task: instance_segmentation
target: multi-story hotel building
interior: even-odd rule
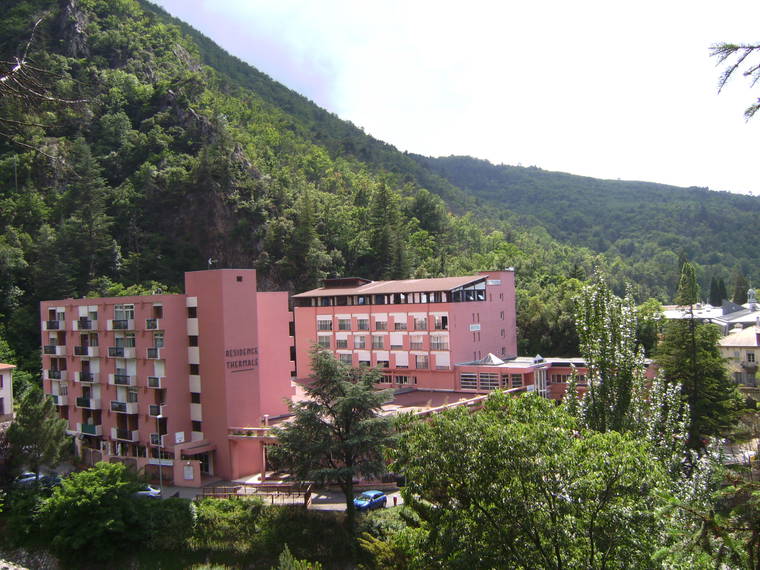
[[[184,294],[158,294],[147,296],[71,299],[41,302],[44,388],[53,398],[83,453],[98,459],[122,460],[141,467],[162,465],[176,484],[198,485],[203,473],[229,479],[260,470],[263,462],[263,443],[255,438],[239,438],[234,428],[261,424],[264,418],[287,413],[286,399],[292,396],[291,377],[294,369],[289,350],[293,342],[289,330],[291,318],[287,294],[257,292],[255,270],[217,270],[186,273]]]
[[[332,351],[339,360],[350,366],[382,367],[384,382],[397,387],[410,385],[439,389],[458,389],[454,367],[457,362],[474,361],[493,353],[504,359],[513,358],[517,355],[516,335],[514,270],[481,272],[475,276],[385,281],[371,281],[359,278],[326,279],[323,287],[302,293],[294,296],[296,351],[296,367],[299,379],[310,375],[310,354],[314,346]]]

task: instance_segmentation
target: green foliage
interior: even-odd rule
[[[34,386],[26,390],[20,401],[17,413],[7,432],[8,448],[9,455],[17,465],[27,466],[38,474],[41,466],[56,467],[69,440],[66,434],[67,421],[59,417],[54,403],[38,387]]]
[[[272,457],[288,466],[301,480],[312,480],[320,483],[335,482],[340,486],[345,495],[349,529],[353,529],[354,508],[353,501],[353,479],[360,476],[376,476],[385,472],[384,449],[392,440],[390,421],[379,414],[381,406],[392,398],[389,391],[375,391],[374,386],[379,379],[378,370],[353,369],[339,362],[329,352],[314,350],[312,358],[313,380],[304,388],[309,398],[290,407],[294,415],[293,421],[274,429],[279,445],[272,450]]]
[[[668,481],[659,464],[650,457],[647,445],[629,436],[612,431],[604,433],[578,430],[574,419],[561,407],[535,395],[514,398],[498,393],[490,396],[483,410],[475,414],[457,409],[411,426],[394,452],[395,468],[408,476],[403,500],[417,512],[429,534],[423,548],[439,567],[588,568],[650,567],[661,525],[653,510],[661,502],[658,492]]]
[[[734,383],[730,381],[723,359],[718,348],[720,331],[715,325],[699,322],[694,318],[693,304],[697,299],[694,271],[690,263],[684,263],[678,297],[687,306],[685,318],[672,320],[665,324],[663,337],[657,348],[655,360],[667,381],[679,387],[689,405],[690,412],[689,433],[689,445],[696,449],[703,449],[707,437],[726,435],[736,423],[743,410],[743,401]]]
[[[251,537],[261,529],[259,523],[263,509],[263,503],[259,498],[252,499],[228,499],[224,500],[212,499],[205,499],[196,503],[196,518],[194,530],[188,544],[192,549],[203,550],[245,552],[249,551],[251,547]]]
[[[87,559],[110,560],[118,553],[126,553],[130,547],[138,546],[147,538],[145,522],[142,516],[143,504],[151,499],[132,497],[133,493],[139,489],[139,485],[122,464],[111,464],[101,462],[91,469],[67,476],[41,506],[39,512],[42,527],[50,536],[50,545],[59,554],[70,559],[85,555]]]
[[[597,272],[591,285],[587,286],[578,300],[576,316],[581,355],[586,360],[588,389],[581,402],[580,410],[583,426],[602,432],[609,430],[623,431],[629,429],[632,422],[631,403],[634,390],[643,385],[645,370],[643,350],[636,344],[636,310],[632,296],[629,291],[623,300],[613,294],[603,275]]]
[[[278,570],[321,570],[323,566],[319,563],[313,563],[303,560],[299,560],[294,557],[286,544],[278,560],[278,564],[272,568]]]

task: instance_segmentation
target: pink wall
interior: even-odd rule
[[[287,402],[295,393],[291,381],[291,373],[295,368],[295,363],[290,360],[290,348],[294,341],[289,332],[292,315],[288,306],[288,294],[284,292],[259,292],[257,304],[258,308],[258,326],[260,379],[258,397],[262,414],[273,416],[284,414],[288,411]]]

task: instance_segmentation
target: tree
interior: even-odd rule
[[[719,80],[719,93],[723,89],[729,80],[742,68],[741,75],[749,78],[753,86],[760,78],[760,64],[755,58],[760,52],[760,44],[736,44],[724,42],[712,45],[710,55],[717,58],[719,64],[728,63]],[[744,113],[746,119],[751,119],[760,108],[760,99],[746,108]]]
[[[689,445],[694,449],[703,449],[705,437],[724,435],[736,424],[743,408],[742,399],[736,387],[730,380],[718,348],[720,332],[715,325],[698,322],[693,313],[693,306],[700,297],[692,263],[687,262],[683,265],[679,288],[675,299],[676,303],[685,307],[685,318],[671,320],[665,325],[663,337],[658,346],[655,361],[669,383],[679,386],[690,408]]]
[[[428,533],[425,551],[443,568],[609,568],[650,567],[657,544],[660,523],[654,511],[661,501],[657,491],[667,482],[661,466],[649,455],[647,444],[621,433],[579,430],[575,419],[562,407],[534,394],[516,398],[495,392],[478,413],[456,408],[425,421],[413,421],[405,430],[397,448],[392,451],[395,461],[392,469],[405,472],[404,501],[419,515]]]
[[[17,414],[7,433],[10,454],[14,461],[27,466],[39,475],[40,466],[55,467],[59,462],[64,449],[69,441],[66,434],[67,421],[59,417],[53,401],[45,395],[39,387],[33,386],[27,389],[20,402]]]
[[[749,288],[749,284],[743,272],[737,268],[734,273],[733,280],[734,278],[734,288],[732,297],[732,301],[738,305],[742,305],[748,301],[747,293]]]
[[[117,553],[126,551],[127,545],[137,545],[146,538],[144,531],[146,522],[140,507],[149,499],[139,500],[131,495],[139,489],[139,485],[123,464],[112,464],[101,462],[91,469],[70,475],[62,480],[61,484],[41,506],[39,516],[42,528],[51,533],[51,545],[59,553],[70,556],[82,554],[101,560],[109,560]]]
[[[576,306],[576,324],[580,341],[580,352],[586,361],[587,369],[588,389],[580,405],[584,426],[602,432],[609,430],[624,431],[631,422],[631,400],[634,389],[643,383],[645,369],[643,351],[636,343],[636,309],[630,290],[623,299],[614,295],[602,275],[597,271],[591,284],[584,288]]]
[[[279,445],[273,449],[273,457],[282,461],[292,469],[300,479],[321,482],[336,482],[344,493],[348,518],[347,523],[350,530],[354,528],[353,482],[355,478],[377,476],[385,471],[384,449],[392,440],[390,420],[379,414],[382,405],[392,398],[391,390],[376,391],[373,386],[379,379],[379,370],[352,369],[337,361],[328,351],[314,351],[312,358],[313,381],[305,387],[308,400],[292,405],[293,421],[274,429]]]

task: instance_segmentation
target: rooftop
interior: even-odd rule
[[[442,291],[450,291],[486,279],[486,275],[470,276],[380,281],[372,281],[363,284],[360,278],[351,278],[327,280],[325,286],[298,294],[292,297],[301,298],[349,295],[369,295],[395,293],[408,293]]]

